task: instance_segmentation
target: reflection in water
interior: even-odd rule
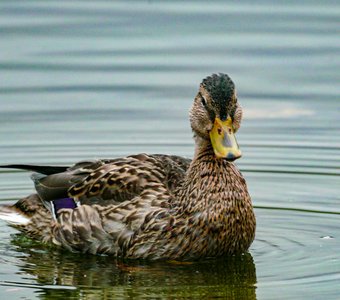
[[[267,0],[254,3],[247,1],[1,1],[0,48],[0,163],[72,164],[76,161],[94,158],[111,158],[139,152],[175,154],[192,157],[193,145],[187,115],[199,80],[213,71],[230,73],[239,88],[239,99],[246,115],[238,138],[245,157],[237,163],[246,177],[258,219],[256,238],[250,250],[256,264],[256,272],[250,255],[221,261],[202,262],[191,265],[132,263],[119,264],[108,257],[76,255],[44,248],[29,241],[27,246],[19,234],[11,246],[6,223],[0,223],[0,299],[25,298],[68,299],[126,298],[130,296],[156,298],[207,298],[217,296],[234,299],[254,299],[256,293],[258,299],[340,299],[340,260],[339,155],[340,151],[339,66],[339,1],[286,1],[276,5]],[[0,172],[0,202],[12,203],[33,190],[26,173]]]
[[[40,299],[48,299],[52,296],[58,295],[66,299],[75,298],[98,299],[120,297],[172,298],[188,297],[192,298],[213,296],[231,299],[256,299],[255,287],[256,281],[255,267],[252,256],[248,253],[240,256],[235,256],[217,260],[207,260],[200,262],[187,263],[173,262],[151,262],[153,263],[130,261],[120,262],[108,256],[80,255],[63,251],[59,249],[49,248],[48,249],[34,241],[28,239],[20,234],[13,236],[12,242],[23,255],[20,259],[22,263],[19,268],[26,273],[35,277],[36,282],[42,286],[39,292]],[[51,284],[58,288],[51,288]]]

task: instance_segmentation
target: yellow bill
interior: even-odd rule
[[[216,117],[214,123],[214,125],[210,133],[210,137],[214,152],[217,158],[224,158],[227,160],[232,161],[241,157],[242,155],[237,142],[234,134],[234,130],[232,124],[232,120],[229,116],[226,121],[222,121]]]

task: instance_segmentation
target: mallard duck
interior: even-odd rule
[[[228,75],[219,73],[206,77],[201,83],[190,112],[190,122],[195,142],[195,152],[192,160],[176,156],[139,154],[122,158],[80,162],[70,167],[50,166],[14,165],[1,166],[8,168],[19,168],[34,171],[32,178],[35,185],[36,193],[20,200],[11,206],[0,206],[0,217],[32,238],[77,252],[112,255],[120,258],[186,260],[234,254],[247,251],[254,238],[256,223],[251,201],[244,178],[232,161],[242,156],[234,134],[240,126],[242,115],[242,108],[238,103],[234,84]]]

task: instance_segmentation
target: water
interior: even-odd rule
[[[161,1],[87,1],[1,1],[0,9],[0,163],[69,164],[84,159],[117,157],[139,152],[176,154],[191,157],[194,150],[188,120],[188,111],[201,79],[214,72],[225,72],[231,75],[236,84],[245,116],[238,138],[244,157],[236,162],[245,175],[254,202],[258,225],[256,239],[247,255],[190,264],[131,262],[118,262],[109,257],[78,255],[44,247],[27,239],[1,221],[0,226],[0,298],[23,299],[180,298],[186,297],[199,298],[226,297],[234,299],[338,299],[340,294],[340,205],[339,191],[340,161],[340,106],[339,102],[340,6],[337,1],[287,1],[277,4],[264,0],[254,4],[250,1],[227,2],[219,1]],[[33,191],[28,172],[0,171],[0,202],[11,203]]]

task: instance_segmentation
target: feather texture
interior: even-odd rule
[[[194,132],[196,147],[193,160],[177,156],[154,154],[140,154],[119,158],[80,162],[71,167],[56,167],[24,165],[8,165],[2,167],[12,167],[35,171],[32,177],[37,193],[20,200],[12,206],[0,206],[0,217],[32,237],[47,243],[52,243],[72,251],[96,254],[109,254],[119,257],[149,259],[197,259],[203,257],[212,257],[246,251],[254,239],[256,223],[251,201],[244,178],[240,172],[232,162],[216,157],[209,136],[215,117],[224,120],[229,116],[240,126],[242,114],[235,95],[235,87],[228,75],[220,74],[206,78],[201,85],[190,113],[191,126]],[[53,218],[51,200],[72,198],[79,205],[74,208],[62,208],[57,211],[57,218]]]

